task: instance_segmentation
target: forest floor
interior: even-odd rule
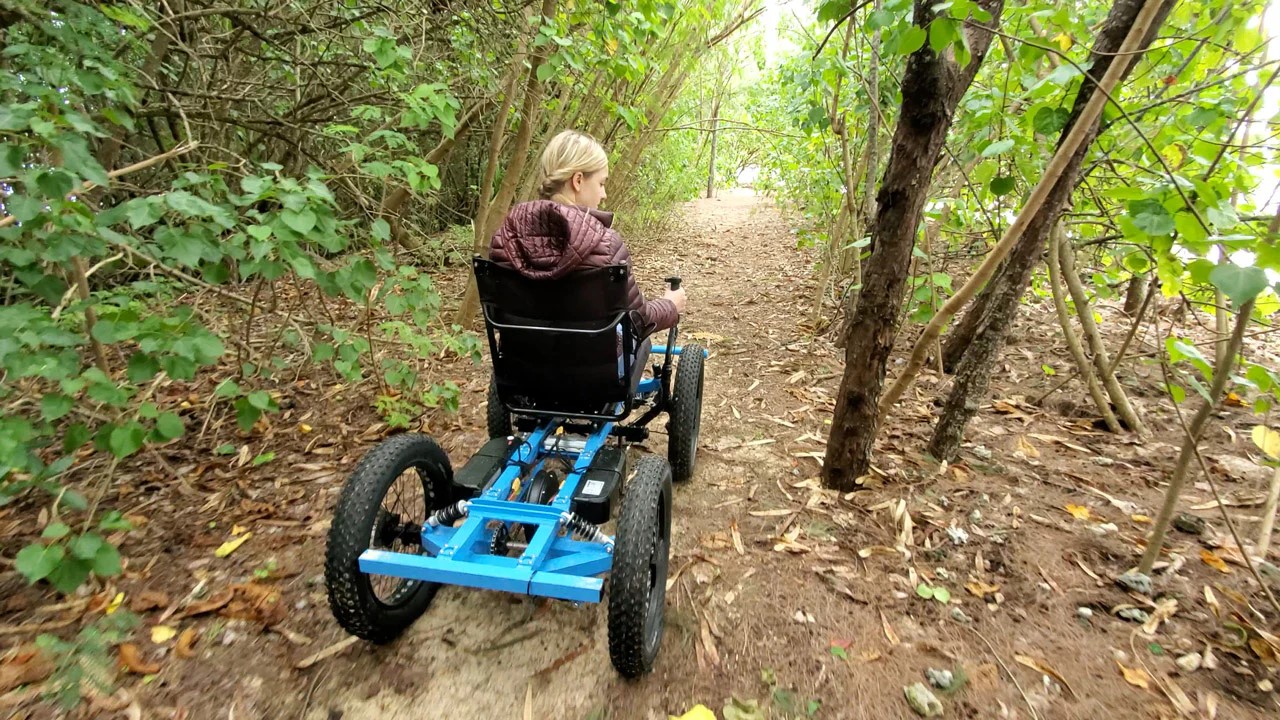
[[[96,697],[82,716],[211,719],[593,718],[663,720],[703,703],[721,718],[913,718],[903,687],[925,682],[928,668],[951,671],[954,688],[936,691],[948,718],[1275,718],[1276,659],[1252,628],[1275,628],[1276,620],[1232,541],[1203,476],[1195,475],[1181,506],[1206,526],[1201,534],[1172,531],[1153,599],[1119,589],[1112,579],[1136,564],[1182,437],[1171,407],[1162,397],[1159,366],[1135,360],[1122,376],[1155,432],[1148,441],[1102,433],[1091,423],[1074,382],[1039,406],[1031,402],[1071,372],[1049,302],[1028,303],[958,460],[942,466],[922,454],[948,379],[926,371],[881,433],[866,489],[842,497],[819,487],[819,463],[842,367],[842,353],[805,327],[815,292],[811,257],[798,249],[792,227],[770,202],[739,190],[688,204],[675,228],[661,237],[630,239],[640,280],[652,294],[664,274],[682,274],[691,300],[682,335],[710,345],[698,465],[692,482],[676,488],[665,640],[653,674],[632,683],[619,678],[609,663],[604,605],[579,606],[456,588],[443,589],[426,615],[401,638],[382,648],[350,640],[329,615],[321,576],[325,534],[343,480],[360,456],[386,433],[371,406],[371,387],[343,387],[326,378],[298,378],[282,413],[252,436],[237,436],[232,421],[211,422],[194,446],[146,456],[117,472],[118,492],[103,500],[141,523],[122,543],[129,569],[110,588],[66,601],[0,568],[0,676],[21,659],[15,650],[42,629],[70,636],[118,594],[143,619],[132,640],[138,651],[116,697]],[[1202,446],[1233,519],[1250,538],[1270,471],[1254,462],[1249,409],[1228,405]],[[463,389],[460,414],[431,414],[426,425],[458,465],[483,443],[487,370],[464,360],[431,361],[433,377],[452,377]],[[0,555],[10,557],[32,531],[17,508],[0,508]],[[0,710],[20,718],[52,717],[50,708],[30,702],[38,687],[0,694]],[[1097,308],[1119,340],[1128,326],[1117,305]],[[456,265],[441,283],[446,296],[460,297],[466,270]],[[229,556],[215,557],[215,548],[246,531],[253,534]],[[215,456],[207,450],[229,441],[245,448],[239,455]],[[1135,608],[1156,616],[1147,626],[1118,616]],[[249,460],[269,448],[276,455],[260,466]],[[666,438],[657,432],[649,450],[663,453]],[[1251,345],[1251,357],[1267,357],[1268,349]]]

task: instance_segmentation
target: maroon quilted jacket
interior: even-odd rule
[[[631,263],[629,252],[617,232],[611,228],[612,214],[546,200],[536,200],[515,205],[491,240],[489,254],[492,261],[515,270],[532,279],[557,279],[576,269]],[[637,328],[643,336],[674,326],[679,317],[674,302],[662,298],[646,301],[632,276],[628,289],[629,306],[637,316]]]

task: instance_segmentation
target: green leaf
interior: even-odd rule
[[[1051,135],[1060,132],[1065,126],[1071,113],[1067,108],[1048,107],[1042,107],[1036,113],[1033,119],[1033,128],[1035,132],[1044,135]]]
[[[833,646],[828,650],[832,656],[842,660],[848,660],[848,654],[844,647]]]
[[[817,15],[817,21],[823,24],[828,23],[843,17],[850,11],[850,3],[846,0],[828,0],[819,7]]]
[[[935,588],[934,588],[927,584],[922,582],[917,585],[916,590],[916,594],[922,598],[927,599],[932,599],[935,594]]]
[[[238,396],[242,393],[239,386],[233,379],[226,379],[218,384],[214,392],[216,398],[221,399],[227,399]]]
[[[992,179],[989,187],[991,192],[997,196],[1003,196],[1013,191],[1015,187],[1015,181],[1012,177],[1006,176],[999,176]]]
[[[948,604],[951,598],[949,591],[944,587],[935,587],[933,590],[933,599],[934,599],[943,604]]]
[[[106,172],[89,151],[86,139],[78,136],[65,136],[53,143],[61,153],[63,166],[80,177],[101,186],[106,186],[109,182]]]
[[[1210,282],[1230,298],[1237,308],[1252,299],[1269,285],[1265,271],[1255,266],[1244,268],[1238,266],[1233,263],[1219,264],[1210,274]]]
[[[536,77],[539,82],[544,83],[555,74],[555,67],[549,63],[543,63],[538,66],[536,73]]]
[[[108,441],[108,448],[117,458],[125,458],[137,452],[143,445],[146,433],[145,428],[137,422],[131,422],[125,425],[116,427],[111,431]]]
[[[119,575],[122,571],[122,562],[117,548],[108,543],[104,542],[99,548],[92,560],[92,569],[95,574],[101,577],[110,577]]]
[[[316,217],[313,211],[305,208],[301,211],[285,210],[281,213],[281,218],[286,225],[300,235],[304,235],[314,228],[316,224]]]
[[[27,223],[39,216],[45,209],[45,204],[34,198],[20,194],[14,194],[4,197],[5,210],[20,223]]]
[[[120,531],[129,531],[133,529],[132,523],[125,519],[121,512],[113,510],[105,514],[99,523],[99,529],[107,532]]]
[[[228,443],[222,445],[215,449],[215,454],[220,455],[234,455],[237,451],[234,445]]]
[[[54,421],[63,417],[70,412],[74,404],[74,398],[58,393],[50,393],[43,396],[40,403],[41,411],[41,415],[45,420]]]
[[[1002,140],[996,141],[988,145],[981,153],[981,157],[991,157],[1011,150],[1015,145],[1015,141],[1011,138],[1007,138]]]
[[[65,555],[65,549],[60,545],[53,545],[31,544],[19,551],[15,557],[15,567],[31,584],[47,577],[58,567]]]
[[[237,418],[237,424],[240,430],[244,432],[250,431],[261,416],[262,410],[251,405],[246,398],[240,398],[235,401],[234,406],[236,410]]]
[[[104,542],[102,537],[93,533],[86,533],[74,539],[70,545],[70,549],[72,556],[85,560],[92,560],[96,555]]]
[[[1148,198],[1128,203],[1128,214],[1135,225],[1142,231],[1155,236],[1163,236],[1168,235],[1176,228],[1174,219],[1158,200]]]
[[[250,405],[260,410],[264,410],[273,409],[274,403],[269,394],[265,391],[258,390],[251,393],[247,396],[248,401]]]
[[[40,173],[37,177],[36,183],[44,197],[52,199],[60,199],[70,193],[75,186],[75,178],[62,170],[51,170]]]
[[[182,436],[185,431],[184,423],[178,414],[173,412],[164,412],[156,419],[155,426],[156,431],[163,441],[167,441],[175,439]]]
[[[391,231],[389,223],[385,219],[379,218],[374,221],[371,229],[371,233],[373,237],[381,242],[386,242],[390,240],[391,235]]]
[[[272,450],[268,452],[259,454],[252,461],[252,465],[256,467],[270,462],[275,458],[275,454]]]
[[[48,581],[60,592],[64,594],[69,594],[73,592],[88,579],[91,569],[90,563],[73,557],[65,557],[47,577]]]
[[[23,162],[25,155],[25,150],[21,145],[6,144],[0,144],[0,177],[15,177],[23,172]]]
[[[915,25],[913,25],[903,31],[898,47],[898,53],[904,55],[909,55],[921,49],[928,38],[928,33],[925,29]]]
[[[144,352],[135,352],[130,357],[127,364],[126,375],[129,380],[134,383],[143,383],[154,377],[160,370],[160,363],[152,356]]]
[[[893,24],[894,20],[894,13],[888,10],[881,9],[874,11],[869,15],[866,24],[867,31],[872,31],[885,28]]]
[[[41,537],[47,539],[60,539],[70,534],[71,528],[66,523],[60,522],[52,522],[41,532]]]

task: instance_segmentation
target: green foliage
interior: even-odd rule
[[[458,387],[447,380],[428,385],[382,349],[385,342],[405,343],[421,358],[444,352],[479,359],[476,337],[439,322],[440,299],[429,276],[395,259],[386,222],[352,216],[332,187],[348,181],[316,167],[242,158],[236,167],[201,155],[181,156],[150,171],[142,185],[115,187],[100,159],[139,127],[146,82],[137,69],[153,24],[141,10],[67,2],[48,9],[20,4],[20,20],[5,30],[4,68],[0,72],[0,206],[7,220],[0,228],[0,270],[7,302],[0,306],[0,401],[13,410],[0,417],[0,504],[44,498],[69,519],[48,525],[40,539],[18,550],[14,566],[31,582],[43,581],[68,594],[90,578],[118,576],[123,561],[109,536],[129,530],[118,514],[93,507],[64,481],[92,451],[124,462],[154,446],[181,440],[206,418],[159,389],[176,382],[214,388],[207,412],[229,412],[244,434],[281,409],[275,376],[325,370],[352,382],[372,374],[413,400],[398,405],[394,419],[416,416],[431,407],[456,412]],[[343,151],[363,176],[426,193],[440,188],[439,171],[419,155],[413,135],[435,127],[446,136],[456,129],[460,102],[440,83],[403,83],[411,58],[385,28],[373,28],[360,47],[377,61],[377,81],[390,83],[401,112],[374,132],[331,125],[321,134],[344,138]],[[265,326],[262,297],[291,294],[344,300],[366,308],[370,328],[333,323],[284,326],[272,347],[244,345],[255,325]],[[214,323],[198,292],[228,300],[229,323]],[[367,124],[381,110],[355,106],[351,121]],[[78,290],[82,271],[88,296]]]
[[[126,610],[118,609],[96,619],[87,625],[71,640],[64,640],[52,635],[40,635],[36,641],[37,647],[54,659],[54,671],[46,685],[45,697],[68,709],[74,707],[80,700],[84,690],[90,689],[105,696],[111,696],[116,691],[117,659],[113,649],[115,645],[127,639],[139,623],[138,618]]]

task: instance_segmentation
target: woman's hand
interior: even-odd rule
[[[663,298],[672,302],[675,306],[679,314],[683,315],[686,309],[687,301],[685,290],[681,288],[674,290],[668,290],[664,293]]]

